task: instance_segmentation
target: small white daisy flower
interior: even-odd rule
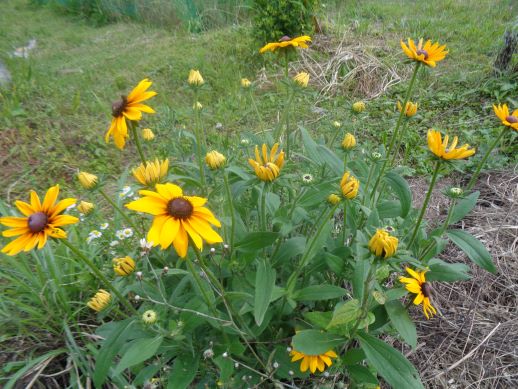
[[[117,230],[115,234],[118,239],[121,240],[125,239],[125,236],[123,230]]]
[[[111,241],[109,245],[111,247],[113,247],[119,244],[119,241],[115,240],[113,241]]]
[[[94,230],[90,232],[89,235],[90,236],[94,238],[99,238],[103,235],[102,234],[101,232],[97,230]]]
[[[311,174],[307,173],[302,175],[302,180],[303,182],[308,184],[312,182],[313,180],[313,176]]]
[[[107,229],[109,227],[109,223],[103,223],[100,225],[100,229],[103,230]]]
[[[125,238],[129,238],[129,237],[133,236],[133,230],[130,228],[126,228],[122,230],[122,232]]]
[[[241,141],[241,144],[245,146],[249,145],[250,141],[249,139],[245,138],[244,137]]]

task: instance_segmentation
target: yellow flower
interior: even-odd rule
[[[198,70],[191,69],[189,73],[188,79],[188,83],[193,86],[200,86],[204,84],[204,80],[201,74]]]
[[[307,87],[309,80],[310,77],[308,73],[304,72],[299,72],[293,79],[298,85],[304,88]]]
[[[251,81],[246,78],[242,78],[241,81],[241,86],[244,88],[249,88],[251,85]]]
[[[413,277],[399,277],[399,281],[405,284],[405,288],[410,292],[416,294],[416,296],[413,302],[416,306],[422,304],[424,313],[427,319],[431,318],[436,314],[436,310],[431,304],[430,299],[431,293],[431,289],[430,284],[426,282],[425,275],[426,271],[418,272],[406,267],[405,270]]]
[[[86,172],[79,172],[77,176],[79,181],[83,188],[87,189],[91,189],[95,187],[96,186],[98,181],[98,177],[96,175]]]
[[[344,150],[348,150],[353,149],[356,145],[356,140],[354,135],[350,133],[346,133],[341,145]]]
[[[357,195],[359,188],[360,183],[358,179],[350,174],[347,170],[344,174],[341,180],[340,185],[342,192],[343,196],[348,199],[354,199]]]
[[[146,165],[142,164],[132,170],[132,174],[137,181],[144,186],[148,186],[153,187],[163,179],[167,175],[168,171],[169,164],[169,160],[167,158],[161,161],[157,159],[154,161],[147,161]]]
[[[414,116],[417,112],[418,107],[418,103],[413,103],[410,101],[409,100],[406,104],[404,113],[406,117],[410,117]],[[397,108],[400,113],[402,110],[402,105],[399,100],[398,102],[397,100]]]
[[[423,63],[430,67],[436,67],[436,63],[444,59],[448,53],[448,51],[445,51],[446,45],[441,46],[438,42],[432,44],[431,40],[427,40],[424,46],[422,37],[418,42],[416,47],[416,43],[413,39],[408,39],[408,46],[402,40],[400,41],[401,47],[404,52],[411,60]]]
[[[203,109],[203,105],[198,101],[197,102],[193,104],[193,110],[201,110]]]
[[[129,94],[128,96],[121,96],[121,100],[116,101],[112,105],[112,114],[113,118],[109,129],[105,136],[105,141],[108,143],[111,137],[113,136],[115,144],[119,149],[123,149],[128,135],[126,119],[133,121],[138,121],[142,119],[142,112],[153,114],[155,111],[150,107],[142,103],[142,102],[154,97],[157,93],[153,91],[146,91],[153,83],[147,79],[143,79]]]
[[[257,177],[261,180],[270,182],[276,179],[279,175],[284,163],[284,152],[281,150],[277,156],[276,154],[280,144],[275,143],[268,155],[268,148],[266,144],[262,144],[262,156],[259,152],[258,146],[255,147],[255,160],[250,158],[249,163],[254,170]]]
[[[205,161],[209,168],[215,170],[220,168],[223,167],[226,161],[226,157],[222,154],[215,150],[211,151],[206,154]]]
[[[373,235],[368,244],[370,251],[375,255],[379,257],[387,258],[392,256],[396,253],[398,245],[398,239],[395,237],[390,235],[386,230],[382,229],[377,229],[376,233]]]
[[[278,49],[282,49],[290,47],[298,48],[308,48],[307,42],[311,42],[311,38],[308,36],[302,36],[291,39],[291,38],[287,36],[283,36],[279,41],[280,42],[275,42],[269,43],[262,47],[259,51],[261,54],[267,51],[275,52]]]
[[[340,203],[341,199],[338,195],[333,193],[328,196],[327,200],[331,205],[335,205],[339,203]]]
[[[157,313],[153,310],[148,310],[144,312],[142,316],[142,319],[144,323],[149,325],[154,324],[157,320]]]
[[[99,312],[106,308],[109,304],[111,300],[111,294],[105,290],[103,289],[99,289],[99,291],[91,298],[87,304],[88,307],[98,312]]]
[[[290,356],[292,356],[291,362],[295,362],[301,360],[300,371],[303,373],[309,369],[311,373],[315,373],[317,369],[321,372],[325,371],[326,365],[329,367],[333,364],[331,358],[337,358],[337,354],[332,350],[327,351],[323,354],[315,355],[308,355],[293,349],[290,352]]]
[[[503,125],[510,127],[518,132],[518,109],[513,111],[512,115],[510,115],[509,110],[507,104],[499,105],[498,106],[493,104],[493,108],[496,115],[502,122]]]
[[[441,159],[446,160],[452,160],[465,159],[475,154],[476,149],[469,149],[470,145],[465,144],[458,148],[456,148],[458,142],[458,138],[459,137],[455,136],[452,143],[448,146],[449,136],[445,134],[444,141],[442,139],[441,132],[431,129],[427,133],[428,142],[428,146],[431,152]]]
[[[127,256],[125,257],[115,258],[112,260],[114,272],[118,275],[121,276],[127,276],[131,274],[134,270],[135,268],[135,263],[134,261],[131,257]]]
[[[150,128],[146,128],[142,130],[142,136],[144,140],[149,141],[153,140],[155,137],[154,133],[153,132]]]
[[[10,216],[0,217],[0,223],[11,228],[1,232],[4,237],[18,237],[6,245],[1,251],[9,255],[15,255],[22,251],[29,251],[36,247],[41,250],[45,245],[49,237],[62,239],[66,237],[66,233],[60,227],[65,225],[74,224],[80,220],[76,217],[62,214],[67,208],[76,203],[76,199],[72,198],[66,198],[56,203],[59,193],[59,184],[48,189],[42,203],[35,190],[30,192],[30,204],[19,200],[14,203],[24,217],[12,217]]]
[[[85,215],[89,214],[95,207],[96,206],[92,203],[84,201],[81,201],[77,207],[78,211]]]
[[[354,112],[359,113],[363,112],[365,110],[366,106],[366,105],[363,101],[360,101],[353,103],[352,108]]]
[[[147,190],[138,191],[144,197],[125,205],[128,209],[153,215],[154,219],[151,227],[147,235],[147,242],[153,242],[154,246],[161,245],[162,249],[166,249],[172,244],[180,257],[184,258],[188,252],[189,236],[198,249],[202,250],[204,240],[210,244],[222,242],[222,238],[211,228],[211,224],[221,228],[221,223],[215,218],[211,211],[204,207],[207,199],[194,196],[185,196],[179,186],[169,183],[156,185],[156,192]]]

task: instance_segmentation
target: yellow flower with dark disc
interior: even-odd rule
[[[84,201],[81,201],[77,207],[78,211],[83,214],[86,215],[90,213],[95,207],[96,206],[92,203]]]
[[[377,229],[376,233],[372,236],[368,244],[369,250],[375,255],[379,257],[387,258],[392,256],[396,253],[398,246],[398,241],[397,237],[392,236],[384,229]]]
[[[121,96],[121,99],[112,104],[112,114],[113,118],[109,129],[105,136],[105,141],[108,143],[111,137],[113,137],[115,144],[119,149],[123,149],[128,135],[128,129],[126,119],[132,121],[138,121],[142,119],[142,112],[153,114],[155,111],[150,107],[142,103],[158,94],[153,91],[148,91],[148,89],[153,83],[147,79],[143,79],[127,96]]]
[[[350,133],[346,133],[342,142],[341,145],[344,150],[349,150],[353,149],[356,145],[356,139],[354,135]]]
[[[36,247],[41,250],[45,245],[49,237],[54,238],[66,238],[66,233],[60,227],[76,223],[80,220],[76,217],[62,214],[67,208],[76,203],[76,199],[72,198],[67,198],[57,202],[59,191],[59,184],[48,189],[42,203],[35,190],[30,192],[30,204],[19,200],[14,203],[18,209],[24,216],[20,217],[8,216],[0,217],[0,223],[11,228],[2,232],[3,237],[18,237],[3,247],[2,252],[11,255],[15,255],[22,251],[29,251]]]
[[[359,180],[355,177],[351,175],[351,173],[347,171],[344,174],[341,180],[340,185],[342,192],[343,196],[348,199],[353,199],[357,196],[360,184]]]
[[[436,309],[432,306],[430,301],[431,293],[431,289],[430,285],[426,280],[425,275],[426,271],[418,272],[408,268],[404,268],[411,277],[399,277],[399,281],[405,284],[405,288],[411,293],[416,294],[416,296],[413,301],[414,305],[418,305],[422,304],[424,313],[427,319],[433,317],[436,313]]]
[[[332,358],[337,358],[337,354],[333,350],[329,350],[323,354],[315,355],[308,355],[293,349],[290,352],[290,356],[292,357],[291,362],[301,361],[300,367],[300,371],[303,373],[309,369],[311,373],[315,373],[317,369],[322,373],[326,367],[330,367],[332,364]]]
[[[417,112],[418,107],[418,103],[414,103],[410,101],[408,101],[405,106],[404,114],[406,117],[410,117],[414,116]],[[398,100],[396,105],[399,112],[401,112],[403,108],[401,102],[399,101]]]
[[[169,160],[167,158],[161,161],[156,158],[155,161],[149,161],[144,165],[143,163],[138,166],[132,170],[132,174],[137,181],[144,186],[148,186],[153,187],[167,176],[169,164]]]
[[[215,170],[220,168],[224,166],[226,161],[226,157],[222,154],[215,150],[212,150],[206,154],[205,161],[207,165],[210,169]]]
[[[408,39],[407,44],[400,40],[401,47],[403,51],[407,56],[410,59],[414,61],[420,62],[430,67],[436,67],[436,63],[444,59],[449,52],[445,50],[447,45],[441,45],[437,42],[432,44],[431,40],[427,40],[423,45],[423,40],[422,38],[416,43],[413,39]]]
[[[135,263],[134,261],[131,257],[127,256],[126,257],[114,258],[112,260],[114,272],[118,275],[121,276],[127,276],[131,274],[135,269]]]
[[[279,49],[290,48],[308,48],[307,42],[311,42],[311,37],[307,36],[302,36],[294,38],[293,39],[288,36],[284,36],[277,42],[268,43],[259,50],[261,54],[267,51],[273,52]]]
[[[105,290],[103,289],[99,289],[99,291],[91,298],[87,304],[88,307],[98,312],[99,312],[105,309],[109,304],[111,300],[111,294]]]
[[[500,105],[494,105],[493,103],[493,108],[496,115],[501,121],[503,125],[507,126],[517,131],[518,131],[518,109],[514,110],[511,115],[507,104]]]
[[[208,200],[201,197],[184,195],[182,190],[179,186],[169,183],[156,185],[156,191],[142,190],[138,192],[144,197],[125,205],[128,209],[153,215],[154,217],[152,225],[147,235],[147,242],[153,242],[153,246],[161,245],[162,249],[166,249],[172,244],[180,257],[184,258],[187,254],[189,237],[198,249],[202,250],[204,241],[210,244],[223,242],[221,236],[212,229],[211,224],[221,228],[221,223],[215,217],[211,211],[204,206]]]
[[[458,141],[458,137],[456,135],[450,145],[449,142],[449,136],[445,134],[444,140],[443,140],[440,132],[432,129],[430,129],[427,136],[428,140],[428,146],[431,152],[438,157],[444,160],[452,160],[465,159],[475,154],[476,149],[470,149],[469,144],[465,144],[457,148]]]
[[[263,143],[260,154],[258,145],[255,148],[255,160],[250,158],[249,163],[254,170],[256,175],[260,180],[270,182],[276,179],[279,175],[284,163],[284,152],[280,151],[277,155],[279,144],[275,143],[269,152],[266,144]]]

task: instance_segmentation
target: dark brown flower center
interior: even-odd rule
[[[506,116],[505,120],[510,123],[515,124],[513,123],[518,123],[518,117],[511,115],[507,116]]]
[[[127,97],[125,96],[121,96],[121,100],[118,100],[113,103],[112,104],[112,116],[116,117],[121,116],[127,105]]]
[[[192,215],[193,211],[193,207],[191,203],[187,200],[183,198],[176,198],[169,201],[168,206],[168,211],[170,215],[176,218],[180,219],[184,219],[188,218]]]
[[[427,60],[428,58],[428,53],[427,51],[423,49],[420,49],[415,52],[419,55],[424,55],[424,59]]]
[[[421,290],[424,296],[429,298],[431,295],[431,287],[429,283],[426,282],[421,285]]]
[[[45,229],[47,225],[48,221],[48,215],[42,212],[38,212],[33,214],[28,218],[28,226],[31,232],[34,233],[38,233]]]
[[[288,36],[286,35],[282,37],[279,39],[279,43],[280,42],[290,41],[292,39]]]

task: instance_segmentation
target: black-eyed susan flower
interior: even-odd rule
[[[95,207],[96,206],[92,203],[84,201],[81,201],[77,207],[78,211],[83,214],[86,215],[90,213]]]
[[[424,314],[428,320],[436,314],[436,310],[431,304],[430,299],[431,293],[431,289],[430,284],[426,282],[425,275],[426,271],[418,272],[406,267],[405,269],[411,277],[399,277],[399,282],[406,284],[405,287],[410,293],[417,294],[413,301],[414,305],[418,305],[422,304]]]
[[[215,217],[211,211],[204,207],[208,199],[195,196],[185,196],[179,186],[169,183],[156,185],[156,192],[147,190],[138,191],[144,197],[125,205],[128,209],[153,215],[154,219],[151,227],[147,235],[147,242],[153,242],[153,246],[161,245],[162,249],[166,249],[172,244],[180,257],[184,258],[187,254],[189,237],[198,249],[202,249],[204,240],[210,244],[219,243],[223,241],[220,235],[213,230],[211,224],[221,228],[221,223]]]
[[[113,137],[115,144],[119,149],[123,149],[128,135],[128,130],[126,120],[127,119],[131,121],[138,121],[142,119],[142,112],[153,114],[155,111],[150,107],[142,103],[158,94],[153,91],[147,91],[152,84],[152,82],[147,79],[143,79],[129,94],[128,96],[121,96],[121,99],[112,104],[112,115],[113,117],[111,125],[105,136],[105,141],[108,143],[111,137]]]
[[[356,139],[354,135],[350,133],[346,133],[343,140],[341,144],[342,148],[347,151],[353,149],[356,145]]]
[[[113,269],[116,274],[123,277],[126,276],[130,275],[135,269],[135,264],[134,260],[130,257],[128,256],[124,256],[126,257],[113,258],[112,262],[113,264]]]
[[[352,104],[352,110],[357,113],[361,113],[362,112],[366,109],[366,105],[365,102],[361,101],[359,101]]]
[[[396,253],[398,246],[398,241],[397,237],[392,236],[384,229],[377,229],[376,233],[372,236],[368,244],[369,250],[375,255],[379,257],[388,258],[392,256]]]
[[[517,131],[518,131],[518,109],[514,110],[511,115],[507,104],[500,105],[494,105],[493,103],[493,108],[496,115],[501,121],[503,125],[507,126]]]
[[[132,173],[136,181],[137,181],[144,186],[154,187],[158,183],[160,182],[167,176],[169,164],[169,160],[167,158],[161,161],[157,159],[154,161],[147,161],[145,165],[143,163],[138,166],[132,170]]]
[[[153,310],[146,310],[142,315],[142,320],[145,324],[149,325],[154,324],[157,320],[157,313]]]
[[[336,205],[341,202],[342,199],[341,198],[339,195],[333,193],[328,196],[327,201],[332,205]]]
[[[188,83],[193,86],[200,86],[204,84],[204,80],[201,74],[198,70],[192,69],[191,69],[189,73],[188,79]]]
[[[414,116],[417,112],[418,107],[418,103],[414,103],[410,101],[408,101],[405,106],[404,113],[405,117],[410,117]],[[399,102],[398,100],[396,105],[399,112],[401,112],[403,109],[402,105],[400,101]]]
[[[250,80],[246,78],[242,78],[241,81],[241,86],[246,89],[247,87],[248,89],[251,85],[251,81]]]
[[[208,167],[213,170],[216,170],[224,166],[226,161],[226,157],[222,154],[215,150],[211,150],[213,151],[208,152],[205,157],[205,161]]]
[[[96,175],[86,172],[79,172],[77,176],[78,179],[82,187],[86,189],[92,189],[96,186],[98,182],[98,178]]]
[[[304,72],[300,72],[294,76],[293,79],[295,83],[301,87],[305,88],[308,85],[310,77],[308,73]]]
[[[445,50],[447,45],[441,45],[437,42],[432,44],[431,40],[427,40],[423,46],[423,40],[422,38],[416,43],[413,39],[408,39],[408,44],[405,44],[402,40],[400,41],[401,47],[403,51],[407,56],[411,60],[423,63],[430,67],[436,67],[436,63],[444,59],[449,52]]]
[[[306,372],[309,369],[311,373],[315,373],[317,369],[321,372],[325,371],[326,366],[329,367],[332,365],[332,358],[337,358],[337,354],[332,350],[330,350],[322,354],[316,355],[308,355],[293,349],[290,352],[290,356],[292,357],[291,361],[294,362],[301,360],[300,369],[302,373]]]
[[[103,289],[99,289],[99,291],[91,298],[87,304],[88,307],[96,311],[97,312],[99,312],[105,309],[109,304],[111,300],[111,294],[105,290]]]
[[[444,160],[452,160],[465,159],[475,154],[476,149],[470,149],[469,144],[465,144],[457,148],[458,138],[459,137],[455,136],[451,144],[448,144],[449,140],[449,136],[445,134],[444,140],[442,140],[441,132],[431,129],[427,133],[428,145],[431,152],[438,157]]]
[[[59,184],[48,189],[42,203],[35,190],[30,192],[30,203],[17,200],[14,204],[25,217],[0,217],[0,223],[11,228],[2,232],[3,237],[18,237],[3,247],[2,252],[11,255],[15,255],[22,251],[29,251],[36,247],[41,250],[45,245],[49,237],[63,239],[67,236],[64,230],[58,227],[77,223],[80,220],[76,217],[62,214],[68,207],[76,203],[76,199],[72,198],[66,198],[56,203],[59,193]]]
[[[307,36],[302,36],[294,38],[293,39],[288,36],[284,36],[277,42],[268,43],[259,50],[261,54],[268,51],[274,52],[278,49],[291,48],[291,47],[296,48],[308,48],[307,42],[311,42],[311,37]]]
[[[144,128],[141,133],[144,140],[148,141],[152,141],[155,137],[154,133],[153,132],[150,128]]]
[[[353,199],[357,196],[360,184],[359,180],[355,177],[351,175],[352,174],[348,171],[344,173],[344,174],[341,180],[340,185],[342,192],[343,196],[348,199]]]
[[[260,180],[270,182],[276,179],[279,175],[284,163],[284,152],[280,151],[277,155],[279,144],[275,143],[271,149],[271,150],[268,154],[268,148],[266,144],[262,144],[262,153],[259,152],[259,147],[255,146],[255,159],[249,159],[249,163],[254,170],[256,175]]]

